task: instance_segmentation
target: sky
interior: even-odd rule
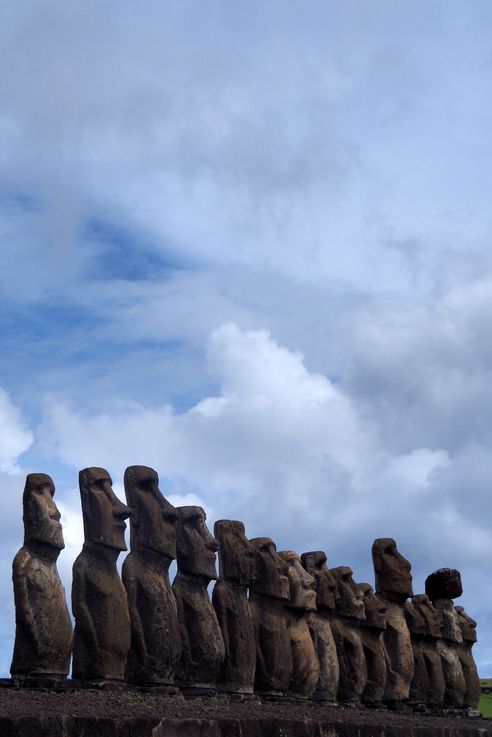
[[[492,4],[487,0],[345,0],[195,1],[61,0],[3,2],[0,29],[0,638],[0,673],[8,673],[15,634],[10,562],[22,542],[22,493],[27,472],[46,472],[53,477],[67,545],[57,562],[69,599],[71,566],[83,543],[77,470],[91,465],[107,468],[121,497],[124,468],[137,463],[157,469],[164,494],[175,504],[202,504],[211,527],[218,518],[243,519],[248,536],[272,536],[280,550],[326,550],[329,566],[349,565],[357,581],[374,582],[370,550],[375,537],[393,537],[413,567],[414,593],[423,593],[426,575],[443,566],[460,569],[465,592],[459,602],[478,622],[477,661],[481,677],[492,677],[492,391],[492,103]]]

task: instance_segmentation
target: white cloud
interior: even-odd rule
[[[12,402],[5,390],[0,387],[0,472],[15,474],[19,472],[18,459],[31,445],[33,441],[33,437],[31,433],[27,428],[20,411]]]
[[[241,331],[235,324],[227,324],[212,333],[209,344],[209,363],[221,387],[220,395],[204,398],[189,410],[177,415],[170,407],[154,408],[124,405],[107,415],[84,415],[83,411],[55,403],[51,404],[43,433],[52,437],[55,451],[64,462],[75,468],[101,463],[121,475],[126,464],[143,463],[156,467],[173,494],[195,494],[212,508],[212,515],[244,518],[251,533],[265,533],[281,539],[283,546],[324,545],[331,555],[352,556],[352,560],[367,561],[372,537],[392,534],[412,548],[428,567],[441,548],[451,551],[453,534],[462,537],[461,553],[468,561],[479,546],[488,551],[490,535],[472,516],[458,514],[459,500],[445,482],[457,462],[445,449],[416,446],[406,452],[390,453],[382,443],[380,429],[374,417],[369,420],[360,413],[357,399],[321,375],[307,371],[302,356],[276,344],[266,331]],[[464,530],[481,529],[468,546]]]

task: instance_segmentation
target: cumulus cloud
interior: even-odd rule
[[[204,398],[182,414],[167,406],[155,408],[124,404],[107,414],[86,415],[81,408],[51,403],[45,422],[46,434],[52,437],[56,454],[72,468],[104,464],[120,478],[126,464],[143,463],[156,467],[170,493],[196,494],[196,499],[208,505],[212,517],[229,516],[244,518],[250,534],[271,534],[284,547],[321,546],[340,563],[352,562],[365,578],[370,577],[369,547],[374,536],[396,536],[411,558],[414,554],[421,577],[436,565],[471,563],[479,549],[484,556],[492,552],[492,538],[486,525],[472,513],[468,513],[447,481],[465,461],[444,448],[415,445],[397,454],[385,446],[377,417],[368,417],[357,397],[322,375],[308,371],[302,355],[277,344],[266,331],[242,331],[234,324],[226,324],[212,333],[209,343],[209,367],[219,380],[220,394]],[[460,539],[459,556],[454,545]]]
[[[20,411],[12,402],[6,391],[0,387],[0,472],[12,474],[19,471],[18,462],[18,458],[29,448],[33,441],[33,437],[31,433],[27,428]]]

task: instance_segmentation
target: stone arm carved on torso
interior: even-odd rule
[[[14,559],[13,564],[13,574],[14,596],[16,616],[16,625],[22,629],[31,644],[34,654],[39,655],[41,646],[41,642],[32,608],[28,590],[28,577],[27,573],[31,563],[31,557],[25,547],[19,550]]]
[[[72,602],[72,610],[76,623],[76,627],[86,646],[90,650],[95,652],[99,646],[96,628],[93,617],[87,604],[88,598],[88,568],[86,560],[81,555],[76,560],[73,567]]]
[[[144,629],[140,615],[138,604],[138,580],[139,578],[134,559],[131,554],[125,560],[122,569],[122,580],[126,590],[127,595],[132,637],[132,644],[137,650],[140,657],[145,661],[148,656]]]
[[[228,601],[227,592],[227,583],[220,579],[216,583],[212,592],[212,605],[221,628],[222,637],[224,644],[226,653],[229,653],[231,645],[229,639],[229,627],[227,626],[230,615],[230,609],[227,605]]]

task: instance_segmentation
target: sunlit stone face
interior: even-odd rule
[[[390,538],[381,538],[375,540],[372,547],[372,554],[375,573],[376,592],[385,598],[396,603],[402,604],[413,595],[412,585],[411,564],[401,554],[397,549],[396,542]]]
[[[242,586],[249,586],[253,580],[255,568],[255,549],[246,537],[243,523],[235,520],[220,520],[215,523],[214,534],[219,544],[220,577]]]
[[[301,559],[303,567],[314,577],[317,597],[317,607],[329,610],[333,610],[337,607],[338,598],[336,581],[327,566],[327,559],[326,554],[322,551],[312,551],[301,554]]]
[[[254,538],[249,541],[255,549],[255,571],[254,582],[251,590],[255,593],[282,600],[288,600],[290,597],[290,589],[288,569],[288,564],[281,558],[277,552],[276,546],[272,539],[268,538]]]
[[[79,479],[84,525],[85,542],[93,542],[112,549],[122,551],[127,549],[125,541],[126,519],[132,514],[131,509],[121,502],[116,496],[112,487],[112,480],[107,471],[101,468],[93,467],[80,471]]]
[[[149,550],[162,555],[170,561],[176,558],[176,524],[178,513],[174,506],[169,503],[160,491],[158,475],[153,469],[145,466],[131,466],[126,469],[124,479],[126,499],[133,512],[130,522],[131,528],[131,551]]]
[[[315,581],[314,577],[303,568],[299,555],[293,551],[284,551],[279,554],[288,565],[289,589],[289,607],[303,611],[312,611],[316,609],[316,600]]]
[[[337,612],[342,616],[349,617],[361,620],[365,618],[364,606],[362,599],[363,594],[353,579],[353,572],[351,568],[347,567],[338,567],[330,569],[336,581],[339,600],[337,608]]]
[[[179,571],[190,575],[199,576],[211,580],[216,579],[216,553],[219,547],[217,542],[210,532],[206,524],[206,514],[202,507],[195,506],[177,507],[178,516],[176,529],[177,535],[177,560]]]
[[[27,475],[23,498],[23,515],[25,530],[25,543],[34,542],[45,544],[57,550],[64,549],[64,542],[60,520],[60,514],[53,498],[56,489],[50,476],[40,473],[35,473]]]

